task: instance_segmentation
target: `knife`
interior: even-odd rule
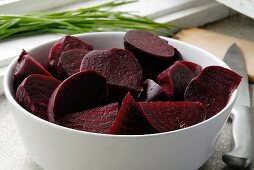
[[[247,71],[244,59],[242,53],[240,49],[236,44],[232,44],[226,53],[224,58],[224,62],[234,71],[243,77],[241,82],[238,88],[238,95],[234,106],[231,112],[230,118],[231,118],[233,123],[232,126],[232,137],[233,135],[232,141],[233,147],[232,151],[226,153],[222,156],[222,160],[231,168],[244,169],[248,168],[251,164],[253,158],[254,146],[253,122],[252,117],[253,111],[252,113],[251,106],[249,88]]]

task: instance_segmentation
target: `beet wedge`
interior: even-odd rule
[[[73,36],[67,35],[56,42],[52,47],[49,54],[48,59],[48,69],[52,71],[50,72],[54,75],[58,74],[57,73],[57,67],[59,58],[62,53],[69,50],[74,49],[82,49],[93,50],[93,46],[87,42],[84,41],[78,38]]]
[[[170,100],[170,99],[167,94],[161,86],[152,80],[150,79],[148,79],[144,81],[143,86],[144,90],[142,92],[138,97],[139,101],[165,101]]]
[[[48,106],[48,110],[49,116],[48,114],[49,121],[54,123],[56,120],[66,115],[66,114],[83,111],[87,109],[94,108],[98,106],[107,98],[108,94],[106,79],[101,75],[96,72],[92,71],[85,71],[74,74],[61,83],[58,87],[53,93],[50,98]]]
[[[149,124],[147,120],[139,106],[132,97],[130,93],[128,93],[123,100],[121,106],[114,123],[111,128],[109,132],[109,134],[123,135],[134,135],[149,134],[156,133],[155,129]]]
[[[241,76],[234,72],[230,70],[223,67],[217,66],[209,66],[204,69],[200,75],[191,81],[187,87],[185,92],[184,97],[186,101],[197,101],[202,102],[205,104],[205,108],[207,113],[207,118],[209,118],[213,116],[223,109],[227,104],[230,97],[233,92],[237,87],[239,84],[241,80]]]
[[[127,93],[129,91],[135,96],[141,92],[143,79],[142,74],[142,69],[137,60],[131,53],[123,49],[112,48],[114,49],[100,50],[94,50],[88,53],[83,59],[81,63],[80,69],[81,71],[92,70],[96,71],[106,77],[107,82],[109,86],[109,90],[110,98],[113,98],[112,101],[121,101],[122,99]]]
[[[170,67],[164,71],[160,74],[158,76],[156,80],[157,83],[163,88],[166,93],[167,91],[168,96],[171,97],[171,100],[183,101],[184,99],[184,93],[186,88],[189,83],[195,76],[191,70],[180,61],[177,61]]]
[[[151,125],[159,132],[166,132],[188,127],[203,121],[205,118],[206,114],[202,103],[198,102],[186,102],[182,101],[180,102],[139,102],[140,108],[141,106],[142,111]]]
[[[61,82],[58,80],[52,77],[38,74],[32,74],[25,78],[19,86],[16,92],[16,101],[24,108],[28,111],[37,116],[45,120],[48,120],[48,117],[47,110],[49,99],[51,95],[53,92]]]
[[[143,73],[148,76],[152,73],[154,74],[158,74],[167,68],[172,65],[172,63],[178,60],[181,60],[182,58],[180,53],[177,49],[170,45],[164,40],[155,34],[150,32],[139,30],[131,30],[126,33],[124,37],[124,45],[125,49],[131,51],[137,58],[143,69],[143,70],[147,70],[147,73]],[[151,77],[144,77],[147,78],[153,78]]]
[[[112,103],[105,106],[99,107],[92,109],[86,110],[81,112],[71,113],[66,115],[58,120],[58,124],[66,127],[78,130],[90,132],[106,134],[110,131],[109,130],[113,124],[117,114],[118,110],[118,103]]]
[[[15,87],[19,87],[17,86],[27,77],[32,74],[40,74],[53,77],[52,76],[36,59],[32,57],[32,55],[27,52],[24,50],[23,50],[20,55],[18,59],[14,74],[14,79]]]
[[[72,75],[80,71],[80,65],[83,58],[90,50],[82,49],[73,49],[66,51],[61,54],[59,60],[57,67],[57,74],[59,79],[63,80]]]

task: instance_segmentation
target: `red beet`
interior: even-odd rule
[[[170,97],[175,100],[179,100],[179,101],[184,99],[184,93],[186,88],[189,83],[195,76],[191,70],[180,61],[177,61],[176,63],[164,71],[160,74],[158,76],[156,80],[157,83],[162,86],[163,90],[167,92],[168,96],[172,96]]]
[[[49,121],[54,122],[59,118],[60,118],[67,114],[82,111],[99,106],[101,102],[107,98],[108,92],[106,83],[106,79],[101,75],[96,72],[92,71],[83,71],[85,72],[80,72],[73,75],[69,77],[59,85],[50,98],[49,104],[48,105]]]
[[[130,93],[128,93],[123,100],[122,103],[121,107],[118,113],[114,123],[111,128],[109,132],[110,134],[123,135],[136,135],[147,134],[151,134],[156,132],[154,128],[149,124],[147,120],[139,106],[132,97]]]
[[[82,49],[73,49],[71,50],[70,50],[63,52],[60,56],[57,68],[57,72],[58,76],[61,80],[63,80],[68,77],[80,71],[80,65],[83,58],[90,50]]]
[[[40,74],[53,77],[52,76],[36,59],[32,57],[32,55],[28,53],[24,50],[23,50],[18,59],[14,74],[15,89],[25,78],[32,74]]]
[[[200,75],[203,69],[202,68],[199,64],[187,61],[179,61],[186,66],[192,71],[195,76],[196,76]]]
[[[160,85],[155,82],[152,80],[150,79],[148,79],[144,81],[143,86],[144,84],[144,89],[139,97],[139,100],[144,101],[165,101],[170,100],[167,94]]]
[[[149,78],[150,73],[157,74],[169,67],[174,62],[182,59],[181,54],[174,47],[170,45],[164,40],[159,37],[155,34],[150,32],[139,30],[131,30],[126,33],[124,37],[124,45],[125,49],[130,51],[136,56],[144,71],[148,71],[143,73],[149,77],[145,77],[145,78]]]
[[[186,89],[184,96],[185,100],[188,101],[199,101],[204,103],[208,118],[211,117],[216,114],[220,111],[226,106],[229,99],[234,90],[236,89],[239,84],[241,80],[241,76],[230,70],[219,66],[209,66],[204,69],[200,75],[191,81]]]
[[[90,44],[86,42],[81,40],[78,38],[73,36],[67,35],[55,43],[52,47],[49,54],[48,59],[48,68],[55,76],[57,72],[57,67],[59,58],[63,51],[64,52],[73,49],[82,49],[93,50],[93,46]]]
[[[83,71],[88,70],[92,70],[96,71],[106,77],[109,88],[110,96],[113,101],[120,101],[126,94],[129,90],[134,96],[140,93],[142,89],[142,84],[143,80],[142,75],[142,69],[139,64],[135,57],[129,52],[123,49],[112,48],[114,49],[100,50],[94,50],[88,53],[83,59],[81,63],[80,70]]]
[[[118,110],[118,103],[111,103],[111,104],[104,106],[84,111],[68,114],[58,120],[58,124],[66,127],[83,131],[84,131],[107,134],[113,123],[116,117]]]
[[[47,107],[49,100],[50,97],[53,92],[61,82],[58,80],[52,77],[47,76],[38,74],[32,74],[22,81],[22,82],[19,86],[16,93],[16,101],[24,108],[28,111],[37,116],[43,119],[47,120]]]
[[[180,101],[182,102],[139,102],[139,104],[143,112],[151,125],[159,132],[166,132],[179,129],[182,128],[188,127],[203,121],[205,118],[205,111],[203,107],[203,104],[199,102],[186,102]]]

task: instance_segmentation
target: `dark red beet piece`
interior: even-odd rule
[[[92,109],[80,112],[79,112],[68,114],[58,120],[58,124],[66,127],[78,130],[91,132],[98,133],[107,134],[113,123],[116,117],[118,110],[118,103],[112,103],[105,106],[99,107]]]
[[[181,54],[172,46],[155,34],[150,32],[139,30],[131,30],[126,33],[124,37],[124,45],[125,49],[130,51],[136,56],[144,71],[144,74],[148,76],[144,78],[151,78],[153,77],[149,77],[150,73],[157,74],[169,67],[174,62],[182,59]]]
[[[237,87],[239,84],[241,80],[241,76],[234,72],[228,69],[218,66],[209,66],[204,69],[200,75],[191,81],[186,89],[184,96],[185,100],[188,101],[199,101],[204,103],[207,114],[208,119],[209,118],[216,114],[224,108],[227,104],[230,97],[233,92]]]
[[[52,74],[56,75],[57,71],[57,67],[59,58],[63,51],[64,52],[73,49],[82,49],[93,50],[93,46],[90,44],[78,38],[73,36],[67,35],[56,42],[52,47],[49,54],[48,59],[48,69],[51,70]]]
[[[16,101],[24,108],[28,111],[37,116],[45,120],[48,120],[47,115],[47,108],[49,100],[50,97],[53,92],[61,82],[58,80],[52,77],[47,76],[38,74],[32,74],[22,81],[22,82],[19,86],[16,93]]]
[[[205,118],[206,114],[202,103],[198,102],[186,102],[183,101],[179,102],[139,102],[139,104],[143,112],[150,123],[158,132],[166,132],[179,129],[182,128],[188,127],[203,121]]]
[[[40,74],[53,77],[52,76],[36,59],[32,57],[32,55],[28,53],[24,50],[23,50],[20,55],[18,59],[14,74],[15,89],[26,77],[27,77],[32,74]]]
[[[164,71],[160,74],[158,76],[156,80],[157,83],[162,86],[162,87],[168,94],[168,96],[172,96],[172,99],[177,100],[183,100],[184,98],[184,93],[186,88],[189,83],[195,76],[190,69],[183,64],[182,65],[181,61],[177,61],[170,67]]]
[[[61,80],[63,80],[68,77],[80,71],[80,65],[83,58],[90,50],[82,49],[73,49],[71,50],[70,50],[63,52],[60,56],[57,68],[57,72],[58,76]]]
[[[77,112],[83,111],[87,109],[93,108],[100,105],[101,102],[107,98],[108,94],[106,82],[106,79],[101,75],[96,72],[92,71],[83,71],[85,72],[80,72],[73,75],[69,77],[59,85],[57,89],[53,93],[50,98],[48,106],[48,110],[49,116],[48,114],[49,121],[54,123],[57,119],[62,117],[67,114]]]
[[[129,91],[135,96],[141,92],[143,79],[142,74],[142,69],[137,60],[131,53],[123,49],[112,48],[114,49],[100,50],[94,50],[88,53],[83,59],[81,63],[80,69],[81,71],[88,70],[93,70],[98,72],[106,77],[107,82],[109,86],[110,98],[115,98],[111,101],[120,101],[127,93]]]
[[[155,129],[149,124],[147,120],[139,106],[132,97],[130,93],[129,93],[124,97],[123,101],[114,123],[111,128],[109,132],[110,134],[123,135],[134,135],[149,134],[156,133]]]
[[[202,68],[199,64],[187,61],[178,61],[180,62],[186,66],[192,71],[195,76],[196,76],[200,75],[203,69]]]
[[[165,101],[170,100],[170,99],[167,94],[160,85],[153,81],[154,80],[148,79],[144,81],[143,85],[144,89],[139,97],[139,100],[144,101]]]

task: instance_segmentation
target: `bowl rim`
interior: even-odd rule
[[[17,55],[8,66],[7,70],[4,76],[3,87],[4,85],[4,92],[8,101],[13,105],[26,116],[30,117],[29,118],[39,122],[45,126],[51,126],[54,128],[65,131],[71,133],[76,133],[80,135],[86,135],[106,137],[115,138],[144,138],[160,136],[177,134],[178,133],[185,132],[198,127],[203,126],[203,125],[212,121],[217,118],[221,115],[229,108],[233,105],[236,99],[238,93],[238,89],[237,89],[232,93],[228,102],[226,106],[218,113],[210,118],[203,121],[194,125],[188,127],[175,130],[171,131],[151,134],[135,135],[125,135],[103,134],[99,133],[82,131],[74,129],[73,129],[58,125],[42,119],[34,115],[26,110],[20,105],[17,103],[14,97],[11,93],[9,85],[9,78],[10,80],[11,78],[13,82],[12,74],[11,73],[15,66],[18,59]],[[216,60],[216,62],[218,62],[225,66],[223,66],[223,67],[230,69],[228,65],[217,57],[209,52],[193,45],[174,39],[168,37],[160,36],[162,38],[166,40],[170,40],[172,42],[176,42],[182,45],[187,46],[203,53],[207,56],[209,56]],[[127,32],[114,31],[112,32],[96,32],[76,34],[75,34],[71,36],[82,37],[91,36],[116,34],[123,35]],[[42,46],[52,43],[53,43],[60,39],[58,38],[40,44],[28,50],[28,52],[32,51]]]

